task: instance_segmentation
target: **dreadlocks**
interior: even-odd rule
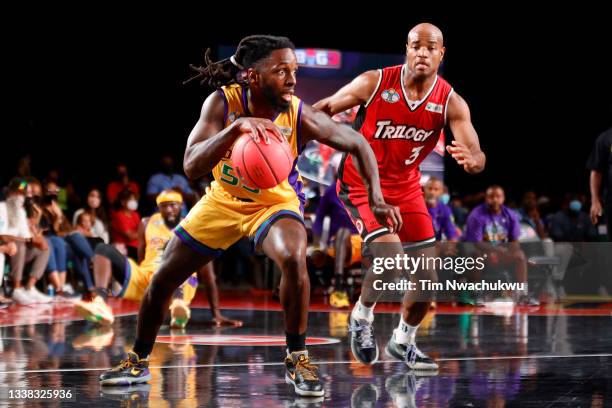
[[[252,67],[260,61],[269,56],[272,51],[286,48],[295,49],[294,44],[287,38],[268,35],[253,35],[243,38],[240,42],[235,53],[232,57],[215,62],[210,59],[210,48],[207,49],[204,56],[204,65],[200,66],[195,66],[190,63],[190,68],[197,73],[187,80],[182,83],[187,84],[198,79],[201,85],[206,85],[216,88],[238,82],[237,76],[240,71]]]

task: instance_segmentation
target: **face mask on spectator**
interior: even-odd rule
[[[127,203],[127,208],[132,211],[136,211],[138,208],[138,201],[136,200],[129,200]]]
[[[446,193],[445,193],[440,196],[440,202],[443,204],[447,205],[449,203],[450,199],[450,195]]]
[[[570,210],[574,212],[578,212],[580,211],[582,207],[582,203],[578,200],[572,200],[569,204],[569,206]]]

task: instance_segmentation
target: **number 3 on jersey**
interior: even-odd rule
[[[425,146],[420,146],[412,149],[412,153],[410,157],[406,160],[405,161],[405,165],[409,165],[415,162],[417,159],[420,153],[420,152],[424,147]]]
[[[239,179],[233,173],[233,168],[227,164],[224,164],[222,168],[222,173],[223,175],[220,180],[230,185],[235,186],[239,184]],[[242,188],[252,193],[257,194],[261,191],[255,188],[255,189],[249,187],[245,185],[242,185]]]

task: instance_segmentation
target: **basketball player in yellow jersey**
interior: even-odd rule
[[[285,138],[297,156],[308,141],[315,140],[355,156],[368,191],[371,208],[379,221],[394,231],[401,226],[401,217],[396,208],[385,204],[381,193],[375,156],[363,138],[349,127],[337,124],[325,114],[315,110],[293,95],[296,82],[297,63],[293,45],[288,38],[263,35],[245,37],[231,58],[214,63],[205,55],[205,66],[194,69],[199,73],[193,78],[218,89],[207,98],[203,105],[200,117],[189,137],[184,160],[184,170],[188,177],[197,178],[212,172],[215,176],[210,193],[201,199],[177,228],[165,251],[161,267],[148,288],[140,309],[135,346],[121,364],[101,376],[101,383],[110,380],[116,383],[130,384],[147,381],[148,357],[174,291],[193,271],[216,257],[232,244],[245,236],[252,238],[254,248],[260,249],[276,263],[281,270],[280,296],[283,309],[287,346],[285,379],[300,396],[322,396],[324,391],[315,366],[311,363],[305,346],[310,287],[306,266],[306,234],[302,214],[303,199],[301,180],[295,168],[287,180],[272,189],[256,190],[242,184],[233,169],[229,159],[234,142],[241,135],[248,132],[257,143],[269,143],[268,132],[281,140]]]
[[[180,193],[170,190],[165,190],[156,197],[159,212],[148,218],[143,219],[138,232],[138,255],[139,263],[123,255],[113,246],[103,244],[96,246],[94,261],[94,277],[96,288],[96,296],[90,301],[80,301],[75,304],[75,311],[89,321],[102,324],[112,324],[114,320],[112,311],[105,301],[108,296],[108,287],[112,276],[121,286],[121,290],[116,296],[131,300],[140,301],[144,295],[146,289],[161,263],[163,251],[172,236],[172,230],[180,220],[182,197]],[[171,328],[184,328],[190,316],[189,304],[195,295],[199,277],[205,283],[212,294],[209,298],[214,323],[218,325],[231,325],[240,326],[241,322],[228,319],[221,315],[219,311],[212,265],[210,262],[194,273],[175,291],[171,307]]]

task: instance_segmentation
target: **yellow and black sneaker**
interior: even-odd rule
[[[121,385],[128,386],[134,384],[145,383],[152,379],[148,366],[149,362],[148,359],[141,359],[134,351],[129,351],[126,358],[122,360],[119,364],[101,375],[99,380],[101,385]]]
[[[285,377],[287,384],[293,385],[295,392],[300,396],[320,397],[324,395],[324,390],[318,376],[318,367],[310,363],[307,350],[289,353],[285,359],[286,372]]]

